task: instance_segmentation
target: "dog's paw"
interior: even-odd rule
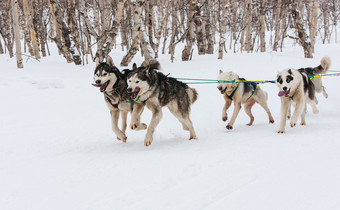
[[[270,119],[269,122],[270,123],[274,124],[272,123],[274,123],[274,119]]]
[[[292,128],[296,126],[296,123],[295,122],[291,122],[290,125]]]
[[[152,138],[150,139],[145,139],[144,142],[145,147],[146,146],[150,146],[153,140]]]
[[[140,123],[139,128],[140,130],[144,130],[147,129],[147,124],[143,123]]]
[[[306,126],[306,122],[301,122],[300,125],[305,126]]]
[[[122,135],[118,136],[117,135],[117,139],[125,143],[127,140],[127,138],[125,134]]]
[[[233,128],[233,126],[229,124],[225,127],[229,130],[232,130]]]
[[[190,135],[189,140],[195,139],[193,140],[197,140],[197,136],[191,136]]]
[[[316,114],[320,113],[319,112],[319,110],[317,109],[313,109],[313,113]]]
[[[225,115],[222,117],[222,121],[227,121],[228,117],[229,116]]]
[[[323,93],[323,96],[327,99],[328,98],[328,94],[327,93]]]
[[[283,130],[279,130],[276,132],[282,134],[286,131]]]
[[[134,130],[138,128],[139,126],[139,122],[137,121],[133,121],[135,122],[131,122],[130,125],[131,130]]]

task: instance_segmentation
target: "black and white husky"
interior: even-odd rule
[[[263,90],[254,82],[243,82],[238,83],[224,82],[222,81],[242,80],[244,81],[244,78],[240,78],[236,73],[232,72],[224,72],[220,69],[218,79],[220,81],[217,87],[220,92],[224,95],[225,104],[222,110],[222,120],[225,121],[228,119],[227,111],[234,101],[234,109],[233,114],[230,121],[225,128],[232,129],[235,121],[241,108],[241,104],[245,105],[245,110],[246,114],[250,117],[250,122],[246,125],[253,125],[254,117],[251,112],[252,107],[256,102],[265,110],[267,114],[269,119],[269,123],[274,123],[274,120],[269,109],[267,105],[268,94]]]
[[[133,70],[129,73],[127,78],[128,90],[131,94],[131,98],[137,102],[135,102],[136,114],[140,108],[136,107],[141,107],[145,104],[152,112],[152,118],[147,131],[144,142],[145,146],[149,146],[153,140],[153,134],[162,117],[162,107],[167,106],[173,115],[179,120],[182,125],[184,130],[190,130],[190,139],[197,139],[196,134],[192,123],[189,116],[191,104],[195,102],[198,96],[198,94],[195,89],[189,87],[185,84],[171,77],[166,76],[162,73],[157,71],[160,67],[159,63],[156,61],[149,64],[147,68],[145,64],[137,68],[136,64],[133,65]],[[137,123],[133,128],[137,126]]]
[[[316,106],[318,102],[315,93],[322,91],[324,96],[327,98],[328,96],[323,85],[320,77],[316,77],[311,80],[310,76],[326,73],[330,66],[331,62],[329,57],[323,57],[319,66],[312,68],[291,69],[287,69],[281,72],[277,76],[276,83],[279,89],[279,93],[278,94],[281,98],[281,122],[279,130],[276,132],[281,133],[285,132],[286,119],[290,115],[289,112],[291,104],[295,105],[295,109],[291,118],[290,126],[293,127],[296,125],[299,116],[301,116],[301,125],[306,125],[305,117],[306,111],[306,103],[310,104],[312,108],[314,114],[320,113]]]
[[[96,59],[96,68],[94,72],[94,76],[95,84],[92,85],[99,88],[100,92],[104,93],[104,98],[107,105],[110,111],[112,123],[112,128],[113,132],[117,135],[117,139],[126,142],[127,137],[126,137],[125,133],[127,125],[127,113],[133,111],[133,104],[130,100],[130,95],[127,91],[127,85],[126,81],[127,75],[130,70],[123,70],[123,73],[118,70],[115,66],[111,57],[107,57],[107,61],[100,63],[98,59]],[[143,123],[138,123],[139,126],[135,128],[137,130],[146,129],[147,125]],[[139,122],[143,107],[142,108],[138,115],[133,115],[136,119],[132,120]],[[121,113],[122,125],[122,129],[119,129],[118,124],[119,116]]]

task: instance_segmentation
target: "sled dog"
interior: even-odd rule
[[[289,115],[290,108],[291,104],[295,105],[295,109],[291,118],[290,126],[293,127],[296,125],[299,116],[301,116],[301,125],[306,125],[305,117],[306,111],[306,103],[310,104],[312,108],[314,114],[317,114],[319,111],[316,106],[318,102],[315,95],[316,92],[323,92],[324,97],[328,98],[328,96],[322,83],[321,78],[316,77],[311,80],[308,76],[321,74],[327,72],[330,66],[330,57],[323,57],[320,65],[314,68],[302,68],[297,70],[292,68],[284,70],[277,75],[276,83],[279,89],[278,95],[281,99],[281,121],[279,130],[276,132],[280,133],[284,133],[285,131],[286,120]]]
[[[182,125],[184,130],[189,130],[190,134],[189,140],[197,138],[194,128],[189,116],[191,104],[195,102],[198,96],[198,94],[196,90],[187,86],[187,85],[171,77],[165,76],[163,73],[156,71],[160,69],[160,64],[156,61],[152,61],[147,67],[144,62],[138,69],[135,63],[133,66],[133,70],[127,76],[128,91],[131,95],[131,99],[135,101],[135,107],[139,107],[145,104],[152,112],[152,118],[147,131],[144,142],[145,146],[149,146],[153,140],[153,134],[162,117],[162,107],[166,106],[175,117],[179,120]],[[139,124],[137,123],[132,123],[132,130]],[[139,108],[136,108],[136,113],[139,114]]]
[[[268,94],[263,90],[254,82],[242,82],[238,83],[224,82],[222,81],[245,80],[244,78],[240,78],[236,73],[232,72],[224,72],[220,69],[218,79],[219,83],[217,87],[219,91],[223,94],[225,100],[225,104],[222,110],[222,120],[226,122],[228,118],[227,111],[234,101],[234,109],[233,114],[229,122],[226,127],[228,130],[233,129],[233,126],[241,108],[241,104],[244,104],[246,114],[250,117],[250,121],[247,125],[251,126],[253,124],[254,118],[251,112],[252,106],[256,103],[263,107],[267,114],[269,118],[269,123],[274,123],[274,120],[268,107],[267,102]]]
[[[128,112],[132,112],[134,104],[129,101],[130,97],[129,93],[127,91],[127,85],[126,81],[127,75],[130,70],[123,70],[121,73],[118,68],[115,66],[111,57],[107,57],[106,62],[99,62],[99,58],[96,58],[96,68],[94,72],[94,79],[95,83],[91,85],[99,88],[104,95],[104,99],[110,111],[112,123],[112,130],[116,135],[118,140],[123,140],[121,141],[126,142],[127,138],[125,133],[127,125],[127,116]],[[134,115],[135,119],[132,120],[139,122],[143,107],[141,107],[138,115]],[[138,123],[139,126],[134,130],[146,129],[147,125],[143,123]],[[118,123],[120,113],[122,121],[121,128],[119,130]]]

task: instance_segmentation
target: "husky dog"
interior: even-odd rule
[[[133,65],[133,70],[129,73],[127,78],[128,90],[131,94],[131,99],[135,101],[135,107],[146,105],[152,112],[152,118],[147,131],[144,142],[145,146],[149,146],[153,140],[153,134],[162,117],[162,107],[167,106],[173,115],[179,120],[182,125],[184,130],[190,130],[190,139],[197,139],[196,134],[192,123],[189,116],[191,104],[195,102],[198,96],[198,94],[195,89],[189,87],[185,84],[171,77],[166,76],[162,73],[156,70],[161,68],[159,62],[154,62],[146,67],[145,64],[137,68],[136,64]],[[139,124],[132,123],[132,130]],[[137,108],[136,113],[138,113],[139,108]]]
[[[308,77],[312,75],[316,75],[327,72],[330,66],[330,60],[327,56],[321,59],[321,64],[317,67],[313,68],[297,69],[299,70],[291,69],[287,69],[281,72],[277,76],[276,84],[279,88],[279,92],[278,94],[281,98],[281,122],[279,130],[276,132],[280,133],[284,133],[287,116],[289,116],[289,112],[291,103],[296,106],[293,114],[291,118],[290,126],[293,127],[296,125],[299,116],[301,116],[301,125],[306,125],[305,117],[306,111],[306,103],[310,104],[312,108],[314,114],[320,113],[316,106],[318,102],[316,98],[315,94],[318,89],[319,92],[323,91],[323,95],[326,97],[328,96],[322,84],[321,79],[314,81]]]
[[[96,68],[94,72],[94,76],[95,84],[92,85],[100,88],[100,92],[104,93],[104,98],[107,105],[110,111],[112,123],[112,128],[113,132],[117,135],[117,139],[126,142],[127,138],[125,134],[127,124],[126,124],[128,112],[132,112],[133,108],[133,103],[129,101],[130,97],[129,93],[127,91],[127,86],[126,79],[127,75],[130,70],[125,70],[121,73],[115,66],[111,57],[108,57],[106,62],[99,63],[99,58],[96,59]],[[139,130],[147,128],[146,124],[142,123],[138,124],[139,126],[134,129]],[[122,118],[122,129],[120,130],[118,126],[119,114],[121,113]],[[143,106],[138,115],[134,115],[135,119],[132,120],[139,122],[140,116],[143,110]]]
[[[228,130],[232,129],[237,116],[241,108],[241,104],[245,104],[245,110],[246,114],[250,117],[250,122],[246,125],[252,125],[254,120],[254,116],[252,115],[251,110],[252,106],[256,103],[260,104],[265,110],[268,115],[269,119],[269,123],[274,123],[274,120],[269,109],[267,105],[267,100],[268,96],[267,92],[264,91],[254,82],[227,83],[222,81],[245,80],[244,78],[240,78],[236,73],[230,72],[224,72],[220,69],[218,78],[219,82],[217,87],[219,91],[223,94],[225,100],[225,104],[222,110],[222,120],[225,121],[228,119],[227,111],[231,104],[234,100],[234,109],[233,114],[230,121],[226,127]]]

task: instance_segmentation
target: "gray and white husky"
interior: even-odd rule
[[[153,140],[153,134],[162,117],[162,107],[166,106],[175,117],[179,120],[182,125],[184,130],[190,130],[190,139],[197,139],[196,134],[192,123],[189,117],[191,105],[196,101],[198,94],[195,89],[189,87],[185,84],[171,77],[166,76],[162,73],[156,70],[160,69],[160,65],[157,61],[146,65],[143,63],[138,69],[135,63],[133,66],[133,70],[129,73],[127,78],[128,90],[131,94],[131,99],[136,101],[135,103],[135,107],[141,107],[145,104],[152,112],[152,118],[147,131],[144,142],[145,146],[149,146]],[[137,121],[132,128],[133,129],[139,125]],[[136,114],[138,114],[140,108],[136,108]]]
[[[233,114],[230,121],[225,128],[232,129],[237,116],[241,108],[241,104],[244,104],[246,113],[250,118],[250,122],[246,125],[253,125],[254,117],[251,112],[252,107],[256,102],[265,110],[267,114],[269,119],[269,123],[274,123],[274,120],[269,109],[267,104],[268,94],[263,90],[254,82],[244,82],[236,83],[226,82],[222,81],[242,80],[241,81],[246,79],[238,77],[240,76],[233,72],[224,72],[220,69],[218,79],[220,81],[217,87],[219,91],[223,94],[225,100],[225,104],[222,110],[222,120],[225,121],[228,119],[227,111],[234,101],[234,109]]]
[[[130,70],[123,70],[123,72],[120,72],[117,67],[115,67],[114,63],[111,57],[108,56],[106,62],[100,62],[96,58],[96,68],[94,72],[94,76],[95,84],[92,85],[99,88],[100,92],[104,93],[104,99],[106,104],[110,111],[112,123],[112,128],[113,132],[117,135],[117,139],[126,142],[127,138],[125,133],[127,125],[127,116],[128,112],[132,112],[134,105],[130,100],[130,95],[127,91],[127,86],[126,79],[127,75]],[[141,107],[138,115],[132,114],[136,119],[132,121],[139,122],[143,107]],[[143,123],[138,123],[139,126],[134,129],[137,130],[146,129],[147,125]],[[122,125],[122,129],[119,129],[118,124],[119,116],[121,113]]]
[[[320,113],[316,106],[318,103],[317,99],[315,95],[316,92],[323,92],[324,97],[328,97],[320,77],[313,78],[312,80],[308,77],[314,75],[323,74],[327,72],[330,66],[331,62],[329,57],[323,57],[319,66],[312,68],[302,68],[297,70],[292,68],[284,70],[277,75],[276,83],[279,89],[279,93],[278,94],[281,98],[281,122],[279,130],[276,132],[281,133],[285,132],[286,119],[290,116],[290,110],[291,104],[295,105],[295,109],[291,118],[290,126],[293,127],[296,125],[299,116],[301,116],[301,125],[306,125],[305,117],[306,111],[306,103],[310,104],[312,108],[314,114]]]

